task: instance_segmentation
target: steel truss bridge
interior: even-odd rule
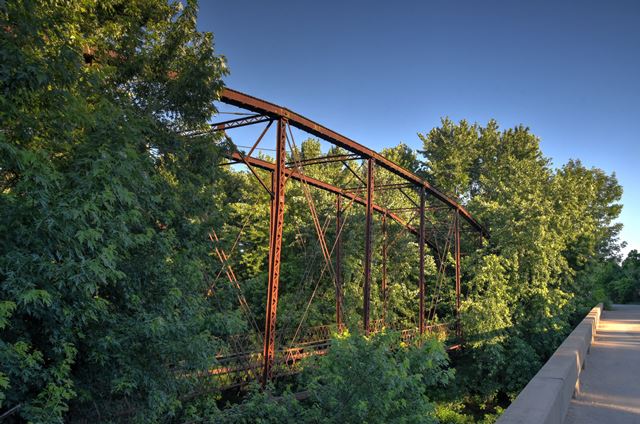
[[[391,161],[380,154],[324,126],[288,109],[226,87],[221,94],[220,101],[247,111],[242,117],[212,124],[209,132],[228,132],[236,128],[248,126],[265,126],[248,151],[242,151],[233,144],[234,148],[228,155],[228,163],[245,165],[270,198],[270,231],[268,261],[268,280],[264,329],[252,334],[232,336],[227,341],[229,346],[218,354],[219,365],[209,372],[229,388],[259,379],[264,384],[276,377],[298,372],[300,360],[313,355],[324,354],[329,347],[332,334],[344,328],[343,318],[342,263],[342,234],[345,211],[355,203],[365,208],[363,263],[362,330],[367,336],[384,328],[399,331],[404,342],[427,332],[438,332],[445,338],[461,340],[462,334],[459,318],[461,290],[461,234],[476,234],[478,240],[488,237],[488,232],[463,206],[431,185],[428,181]],[[288,180],[298,181],[303,187],[325,263],[323,271],[327,269],[335,283],[335,323],[308,329],[293,336],[295,343],[286,343],[277,332],[276,322],[278,306],[286,189]],[[387,260],[390,244],[387,237],[387,222],[394,222],[416,237],[419,251],[417,328],[394,328],[385,320],[387,304]],[[429,311],[425,306],[425,257],[427,247],[432,251],[440,275],[444,277],[447,254],[452,253],[455,263],[455,315],[449,323],[429,325]],[[383,317],[379,320],[371,320],[371,305],[373,224],[376,214],[382,218],[382,277],[380,291],[383,298]],[[321,224],[310,193],[311,187],[335,194],[336,237],[333,246],[329,246],[325,237],[326,225]],[[346,153],[303,159],[293,137],[292,127],[343,149]],[[354,176],[360,185],[340,187],[307,175],[306,170],[317,164],[339,163]],[[249,308],[233,269],[216,233],[213,229],[209,237],[221,265],[221,271],[238,291],[238,300],[244,312]],[[270,162],[253,156],[272,125],[276,127],[275,162]],[[403,207],[390,207],[377,203],[376,194],[385,191],[398,191],[408,203]],[[376,173],[393,176],[394,182],[376,185]],[[359,173],[352,168],[353,161],[359,161],[365,172]],[[267,171],[271,176],[270,181],[265,181],[257,170]],[[411,224],[417,218],[417,228]]]

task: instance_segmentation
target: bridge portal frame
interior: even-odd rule
[[[285,201],[285,188],[288,179],[300,181],[314,187],[336,194],[336,227],[341,228],[341,198],[349,199],[353,202],[365,206],[364,282],[363,291],[363,329],[367,335],[370,331],[370,295],[374,213],[382,214],[384,235],[383,250],[383,288],[384,304],[386,309],[386,279],[387,265],[386,218],[392,219],[417,237],[419,246],[419,282],[418,317],[420,334],[424,333],[426,325],[424,265],[425,244],[435,252],[440,252],[436,237],[427,240],[425,212],[427,195],[437,206],[429,208],[448,210],[454,214],[453,224],[455,272],[455,295],[456,333],[461,336],[459,317],[461,289],[460,247],[461,219],[465,221],[471,230],[485,238],[489,237],[488,231],[460,204],[434,187],[429,182],[363,145],[288,109],[229,88],[224,88],[220,97],[221,102],[250,111],[255,114],[213,124],[210,131],[225,131],[236,128],[263,123],[268,123],[247,154],[236,150],[229,155],[230,163],[245,164],[271,197],[268,273],[262,379],[263,386],[271,379],[276,350],[275,343],[277,311]],[[366,180],[361,188],[342,188],[308,176],[290,167],[286,159],[287,126],[291,126],[346,150],[351,154],[307,159],[303,162],[307,165],[340,161],[359,179],[361,178],[348,166],[347,161],[361,159],[367,162]],[[413,202],[414,210],[418,212],[420,224],[418,230],[393,211],[375,203],[375,173],[376,165],[401,178],[404,183],[381,186],[381,190],[399,190]],[[276,158],[274,163],[251,156],[273,123],[277,125],[276,136]],[[340,274],[341,242],[338,231],[336,259],[336,322],[340,328],[342,321],[341,299],[342,295],[342,283]],[[270,187],[263,181],[254,168],[270,171],[272,177]],[[419,205],[404,192],[402,188],[410,188],[419,193]],[[364,199],[356,194],[362,189],[367,192]]]

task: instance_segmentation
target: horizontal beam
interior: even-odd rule
[[[390,184],[383,184],[379,185],[374,188],[376,192],[381,191],[385,191],[404,188],[409,188],[413,185],[409,183],[392,183]],[[353,192],[364,191],[368,187],[364,186],[357,187],[353,187],[345,188],[346,191]]]
[[[363,157],[363,159],[374,159],[378,165],[418,187],[423,187],[431,195],[447,205],[451,209],[455,210],[474,228],[484,236],[488,237],[488,231],[461,205],[438,190],[425,180],[382,156],[378,153],[340,134],[286,108],[274,104],[240,92],[229,88],[224,88],[220,98],[222,102],[276,118],[286,118],[290,125],[316,136]]]
[[[305,175],[290,169],[285,169],[285,173],[286,177],[295,180],[309,184],[311,186],[336,194],[343,196],[345,198],[353,200],[353,202],[362,205],[366,205],[366,200],[352,193],[347,192],[338,187]],[[373,204],[374,211],[387,216],[399,224],[413,234],[418,236],[418,230],[413,227],[398,215],[386,208]],[[244,161],[254,167],[269,171],[271,172],[275,170],[275,164],[254,157],[244,156]],[[233,160],[241,160],[242,156],[239,153],[235,152],[229,155],[229,158]],[[438,252],[437,246],[430,241],[427,241],[428,246],[435,251]]]
[[[330,155],[312,158],[302,159],[297,161],[293,161],[287,162],[287,167],[298,166],[303,166],[321,164],[361,159],[358,155],[352,154],[347,155]]]
[[[228,120],[223,122],[215,123],[211,124],[211,131],[213,132],[228,129],[236,128],[244,126],[251,125],[263,122],[267,122],[272,120],[272,118],[268,116],[258,114],[250,116],[236,119]]]

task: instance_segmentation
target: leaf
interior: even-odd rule
[[[39,289],[31,289],[22,293],[18,298],[18,303],[24,306],[32,305],[47,306],[51,306],[52,302],[52,298],[49,292],[45,290]]]

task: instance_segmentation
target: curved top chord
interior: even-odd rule
[[[219,101],[277,119],[284,118],[293,126],[358,155],[365,159],[374,159],[376,164],[418,187],[423,187],[426,191],[452,209],[458,212],[469,224],[486,238],[490,236],[485,227],[481,224],[461,205],[434,187],[430,183],[365,146],[288,109],[229,88],[224,88]]]

